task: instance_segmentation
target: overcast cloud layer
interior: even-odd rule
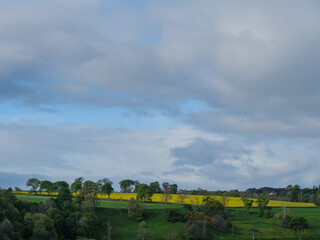
[[[228,189],[297,184],[304,186],[318,185],[320,181],[318,157],[320,144],[320,69],[320,4],[318,0],[249,1],[204,1],[135,1],[63,0],[45,1],[36,0],[22,1],[0,0],[0,179],[0,186],[21,186],[22,179],[34,175],[53,180],[64,179],[70,181],[79,176],[90,178],[108,177],[116,182],[127,177],[149,183],[154,180],[176,182],[182,188]]]

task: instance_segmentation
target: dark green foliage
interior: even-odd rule
[[[121,192],[127,193],[132,192],[132,187],[130,186],[132,186],[136,183],[132,180],[126,179],[128,180],[123,180],[119,182],[121,190]]]
[[[109,197],[110,199],[110,195],[114,190],[112,186],[112,182],[108,182],[106,183],[101,186],[101,193],[103,194],[107,194]]]
[[[189,211],[193,211],[192,205],[190,204],[185,204],[183,205],[186,210]]]
[[[267,218],[272,218],[273,217],[273,213],[271,212],[272,208],[267,206],[265,209],[264,213],[264,217]]]
[[[53,192],[57,192],[61,189],[68,189],[69,191],[69,184],[67,182],[63,181],[58,181],[54,183],[50,186],[50,191]]]
[[[82,192],[84,197],[86,201],[92,205],[92,206],[94,210],[97,204],[97,195],[99,192],[100,191],[98,183],[91,181],[88,180],[83,183]]]
[[[285,228],[289,228],[289,223],[291,219],[291,217],[287,215],[283,218],[283,220],[281,226]]]
[[[81,192],[82,188],[82,184],[84,179],[83,177],[78,177],[80,178],[76,178],[74,182],[71,184],[70,189],[70,190],[72,193],[76,193]]]
[[[217,215],[224,216],[224,213],[225,209],[222,203],[219,201],[211,197],[207,197],[203,199],[203,202],[205,207],[205,211],[206,215],[213,217],[213,216]]]
[[[178,189],[178,188],[177,184],[169,184],[168,182],[164,182],[162,185],[163,191],[166,194],[176,194]]]
[[[34,193],[37,194],[37,190],[39,187],[41,183],[41,181],[36,178],[32,178],[28,179],[28,180],[26,184],[29,187],[31,187],[30,191],[32,192],[36,192]]]
[[[128,218],[136,221],[140,221],[142,220],[144,215],[145,215],[145,208],[137,201],[132,198],[131,198],[128,204]]]
[[[149,183],[151,184],[149,185],[151,189],[152,193],[163,193],[163,191],[161,189],[160,185],[158,181],[154,181],[156,182]]]
[[[242,202],[244,203],[244,207],[246,210],[247,214],[249,214],[249,211],[252,206],[254,202],[254,200],[246,198],[242,197],[244,198],[241,198]]]
[[[303,217],[294,217],[290,219],[288,226],[290,229],[296,232],[300,231],[304,231],[305,228],[306,230],[309,226],[308,221]]]
[[[57,208],[52,208],[47,211],[47,216],[51,219],[53,220],[55,228],[57,232],[60,237],[61,239],[62,237],[60,236],[63,236],[65,231],[65,220],[63,215],[61,211]]]
[[[29,213],[27,213],[24,218],[24,221],[28,230],[32,232],[32,239],[37,240],[44,240],[42,239],[54,240],[58,239],[56,231],[53,220],[48,217],[47,215],[40,213],[33,214]]]
[[[56,199],[57,204],[59,207],[61,209],[66,206],[70,206],[72,201],[72,196],[70,190],[67,188],[60,188]]]
[[[258,214],[260,217],[264,217],[265,215],[265,211],[267,208],[267,204],[268,206],[269,200],[267,198],[263,197],[258,197],[256,201],[255,202],[257,203],[258,209]]]
[[[39,187],[39,192],[46,191],[44,192],[48,192],[49,196],[50,195],[52,188],[53,183],[47,180],[43,180],[45,181],[41,181],[40,188]]]
[[[146,184],[139,184],[137,191],[137,195],[136,199],[139,201],[143,201],[145,202],[147,201],[151,201],[151,198],[153,194],[151,188]]]
[[[179,222],[186,222],[187,220],[187,218],[185,214],[177,212],[178,211],[173,210],[169,210],[167,214],[167,220],[170,222],[174,222],[172,223]]]
[[[207,239],[207,234],[206,223],[204,213],[201,218],[199,218],[196,220],[192,220],[190,219],[186,222],[184,230],[185,230],[186,239],[189,240],[202,240]]]

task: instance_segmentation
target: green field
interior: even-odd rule
[[[229,232],[222,232],[212,229],[208,229],[208,233],[212,236],[208,239],[227,239],[225,240],[237,239],[241,240],[252,239],[252,227],[255,231],[255,239],[298,239],[298,236],[293,232],[280,226],[280,221],[276,217],[267,219],[257,217],[256,213],[256,209],[252,209],[248,216],[243,208],[230,208],[226,210],[230,213],[231,222],[233,226],[233,235],[231,228]],[[100,200],[99,206],[96,210],[97,214],[101,217],[107,218],[111,222],[112,228],[112,239],[137,239],[137,231],[139,222],[127,219],[127,206],[128,202],[124,201],[118,201]],[[150,203],[144,204],[148,210],[145,220],[149,226],[149,235],[144,239],[164,239],[168,235],[168,231],[174,231],[181,236],[173,239],[183,239],[184,223],[171,223],[166,221],[166,215],[167,209],[174,209],[180,212],[184,212],[185,210],[182,205]],[[320,239],[320,208],[289,208],[287,214],[290,216],[304,216],[309,222],[310,228],[305,230],[302,234],[302,239]],[[20,199],[35,202],[39,202],[49,198],[44,196],[16,195]],[[282,214],[282,208],[273,208],[272,211],[276,216]]]

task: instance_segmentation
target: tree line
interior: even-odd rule
[[[166,195],[166,203],[169,197],[170,198],[169,194],[174,194],[178,193],[183,194],[214,196],[236,197],[255,198],[262,196],[266,197],[271,200],[276,200],[296,202],[314,203],[320,206],[320,191],[319,187],[313,186],[313,188],[302,188],[298,185],[289,185],[284,188],[274,188],[270,187],[254,188],[250,188],[244,191],[235,190],[223,191],[210,191],[200,188],[192,190],[178,190],[178,184],[169,184],[168,182],[164,182],[160,185],[159,181],[152,182],[149,184],[142,183],[130,179],[126,179],[119,182],[120,192],[125,193],[131,193],[133,192],[138,194],[138,200],[147,201],[156,193]],[[84,181],[84,178],[79,177],[72,183],[70,188],[68,183],[64,181],[51,182],[47,180],[41,181],[36,178],[31,178],[27,181],[26,185],[31,188],[30,191],[36,194],[43,192],[47,192],[49,195],[53,192],[58,192],[60,188],[69,188],[71,192],[77,194],[83,191],[89,191],[91,194],[96,193],[107,194],[110,198],[110,194],[114,191],[113,182],[106,178],[101,179],[96,182],[88,180]],[[22,189],[16,188],[17,192]]]

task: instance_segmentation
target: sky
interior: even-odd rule
[[[106,177],[113,181],[116,189],[120,180],[131,179],[146,183],[154,181],[176,183],[180,189],[243,190],[252,187],[284,187],[290,184],[308,187],[320,184],[320,106],[320,2],[316,0],[227,0],[107,0],[0,0],[0,187],[24,187],[28,178],[71,181],[80,176],[93,181]]]

